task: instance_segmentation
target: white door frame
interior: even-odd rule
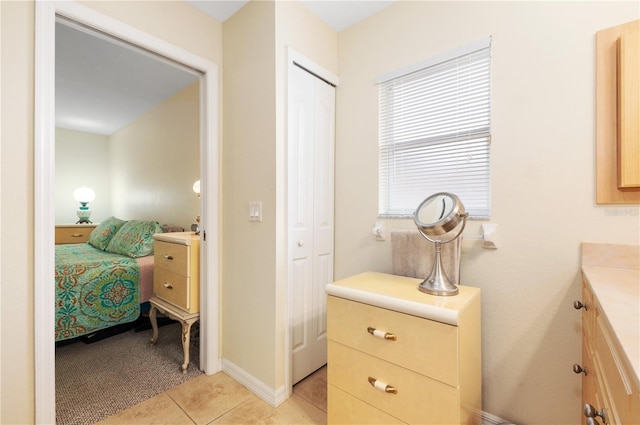
[[[292,258],[292,254],[289,249],[290,243],[289,238],[291,237],[290,232],[289,201],[288,186],[289,173],[287,171],[287,201],[286,205],[287,211],[287,297],[285,340],[285,384],[288,398],[292,392],[292,357],[291,330],[293,325],[292,308],[293,297],[292,290],[293,290],[290,279],[292,278],[289,267]],[[337,87],[339,83],[339,78],[335,75],[301,54],[291,47],[287,47],[287,99],[289,99],[289,87],[291,83],[292,68],[297,64],[311,73]],[[288,131],[287,129],[287,170],[289,166],[289,152]],[[289,113],[288,109],[289,107],[287,100],[286,127],[288,130]]]
[[[35,41],[34,158],[34,276],[35,396],[35,420],[37,424],[55,424],[55,341],[53,324],[55,320],[54,251],[55,204],[54,200],[55,168],[55,20],[58,15],[113,36],[184,65],[200,72],[200,148],[202,231],[207,237],[202,243],[201,268],[201,313],[201,368],[209,375],[221,370],[218,342],[219,328],[219,306],[218,299],[219,275],[218,252],[219,243],[218,112],[218,65],[201,57],[80,4],[70,1],[53,2],[41,0],[36,2]]]

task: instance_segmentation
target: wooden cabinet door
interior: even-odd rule
[[[640,21],[634,21],[596,32],[596,39],[596,200],[597,204],[617,204],[640,203],[640,141],[638,117],[640,113],[640,51],[638,29]]]

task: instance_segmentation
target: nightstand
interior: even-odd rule
[[[436,296],[423,293],[418,290],[421,279],[370,272],[350,277],[327,285],[328,393],[327,424],[359,423],[364,424],[476,424],[481,422],[481,332],[480,289],[466,286],[459,286],[459,294],[455,296]]]
[[[189,363],[189,342],[191,326],[199,319],[199,273],[200,237],[192,232],[177,232],[175,233],[162,233],[154,235],[154,290],[155,296],[150,299],[151,309],[149,315],[153,331],[153,336],[150,343],[154,345],[158,338],[158,329],[156,316],[157,310],[182,324],[182,343],[184,355],[182,370],[185,374]]]
[[[60,224],[55,226],[55,244],[68,244],[83,243],[87,242],[92,231],[96,228],[97,224]]]

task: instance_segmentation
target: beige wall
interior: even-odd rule
[[[298,2],[250,2],[224,24],[225,97],[224,108],[225,120],[223,166],[224,227],[223,234],[223,357],[273,389],[281,389],[285,382],[285,359],[286,297],[286,133],[286,46],[290,46],[326,69],[336,72],[337,35]],[[263,222],[248,223],[248,205],[249,201],[261,201],[263,206]]]
[[[188,230],[195,221],[195,216],[199,214],[199,200],[192,190],[193,183],[200,178],[199,99],[199,83],[195,82],[110,136],[110,149],[112,204],[111,214],[124,219],[156,220],[162,224],[179,225]]]
[[[275,148],[275,71],[274,2],[250,2],[223,24],[225,73],[223,82],[225,95],[223,107],[225,116],[223,158],[223,207],[222,256],[223,282],[222,305],[223,318],[222,339],[222,356],[273,389],[276,385],[275,308],[275,172],[274,164]],[[263,222],[248,222],[248,205],[250,201],[262,201]]]
[[[199,201],[192,189],[193,183],[200,178],[199,163],[199,83],[196,82],[161,103],[134,121],[110,136],[100,135],[60,128],[56,128],[56,223],[75,223],[78,204],[73,198],[73,189],[83,185],[90,187],[96,192],[96,199],[89,205],[92,211],[91,220],[97,223],[113,215],[125,219],[156,220],[162,224],[179,225],[188,230],[199,213]]]
[[[33,260],[34,256],[33,237],[33,119],[34,37],[35,7],[33,2],[2,2],[0,4],[1,24],[1,110],[0,207],[0,247],[2,255],[0,306],[0,333],[1,337],[0,358],[1,377],[0,392],[0,422],[4,424],[32,424],[35,419],[34,390],[34,303]],[[86,5],[137,27],[169,42],[191,51],[222,67],[222,25],[184,2],[125,2],[87,2]]]
[[[26,424],[34,422],[34,367],[33,320],[34,314],[33,261],[33,79],[34,7],[32,3],[22,2],[0,2],[2,20],[0,30],[1,92],[0,189],[0,244],[2,255],[2,268],[0,272],[0,377],[1,413],[0,422],[4,424]]]
[[[97,224],[112,215],[111,210],[109,153],[109,140],[108,136],[56,127],[55,134],[55,224],[75,223],[78,219],[76,212],[80,204],[73,197],[74,190],[82,185],[94,190],[96,197],[88,206],[92,212],[90,220]]]
[[[336,188],[336,279],[367,270],[391,271],[390,242],[375,242],[370,230],[377,215],[377,88],[373,82],[378,75],[492,35],[492,223],[498,223],[498,250],[481,250],[479,242],[465,241],[462,262],[462,282],[483,289],[483,410],[521,424],[580,423],[580,378],[571,371],[571,364],[581,361],[580,314],[572,308],[572,300],[580,298],[580,241],[640,244],[640,218],[637,206],[595,206],[595,31],[640,17],[637,2],[400,2],[338,35],[340,85],[337,92]],[[410,220],[385,220],[386,228],[415,228]],[[470,223],[469,233],[477,233],[479,222]]]

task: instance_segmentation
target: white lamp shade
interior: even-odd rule
[[[197,180],[193,185],[193,191],[197,194],[199,195],[200,193],[200,180]]]
[[[75,200],[81,203],[88,203],[93,201],[95,197],[95,192],[91,189],[87,187],[81,187],[74,190],[73,195]]]

